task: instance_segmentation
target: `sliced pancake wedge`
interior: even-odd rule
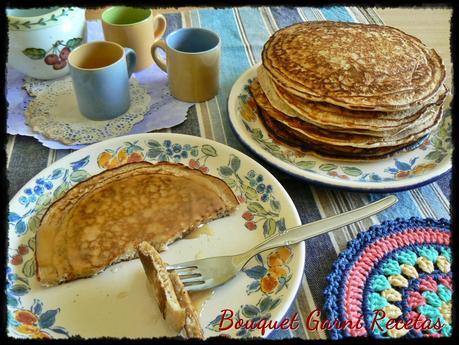
[[[181,331],[185,325],[187,314],[186,309],[183,307],[178,298],[175,291],[174,284],[171,280],[169,274],[166,269],[166,265],[155,248],[146,242],[141,242],[137,248],[137,252],[155,297],[157,303],[164,319],[171,328],[177,333]]]
[[[163,316],[166,321],[176,332],[185,331],[187,338],[203,338],[203,332],[200,324],[199,319],[190,297],[179,277],[175,272],[167,272],[166,265],[155,248],[146,242],[142,242],[137,248],[140,260],[143,266],[156,300]]]
[[[198,338],[202,339],[204,338],[202,329],[200,324],[199,317],[195,309],[191,299],[182,282],[179,277],[175,272],[171,272],[169,275],[174,287],[175,292],[181,306],[185,309],[186,315],[184,328],[188,338]]]
[[[142,241],[147,241],[160,251],[165,250],[169,244],[197,228],[200,225],[233,213],[239,203],[228,185],[218,178],[187,167],[181,164],[163,162],[155,164],[141,162],[127,164],[117,168],[104,171],[73,187],[66,194],[51,205],[43,217],[36,234],[36,249],[37,277],[42,285],[49,286],[79,278],[89,277],[102,271],[109,265],[136,257],[135,247]]]
[[[374,110],[389,112],[409,109],[426,103],[438,93],[445,79],[446,73],[442,60],[435,50],[428,48],[418,39],[392,27],[381,25],[326,21],[312,21],[295,24],[281,29],[274,33],[264,46],[262,53],[263,65],[273,81],[289,93],[308,100],[328,103],[355,110]]]

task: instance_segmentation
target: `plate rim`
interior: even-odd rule
[[[233,111],[233,108],[236,104],[240,88],[235,89],[238,84],[242,84],[248,75],[252,74],[261,63],[260,62],[250,67],[243,72],[233,84],[227,102],[228,113],[231,127],[236,136],[245,147],[251,152],[269,164],[292,176],[315,185],[343,190],[366,192],[394,192],[407,190],[426,185],[440,178],[452,170],[452,160],[447,160],[426,174],[405,179],[392,181],[374,182],[353,181],[347,180],[343,181],[298,168],[277,158],[266,151],[253,146],[247,136],[242,126],[239,126],[239,122],[237,111]],[[383,158],[390,159],[393,157]]]
[[[74,151],[54,162],[40,171],[28,180],[14,195],[8,202],[8,212],[11,212],[10,205],[13,200],[17,202],[22,191],[30,185],[41,175],[53,170],[58,165],[67,164],[80,156],[91,153],[96,147],[119,142],[128,141],[133,138],[141,140],[158,137],[170,139],[174,137],[178,138],[196,140],[213,145],[217,148],[222,147],[230,153],[236,153],[245,157],[251,164],[261,167],[264,174],[272,178],[278,185],[284,193],[286,201],[293,212],[294,226],[302,225],[301,219],[295,204],[287,191],[278,179],[264,166],[248,155],[228,145],[206,138],[187,134],[175,133],[138,133],[111,138],[95,143]],[[299,265],[296,275],[292,277],[292,285],[291,294],[287,299],[278,312],[278,317],[272,318],[274,320],[279,321],[283,319],[291,306],[294,302],[302,281],[302,276],[304,272],[305,261],[306,257],[305,252],[305,241],[292,245],[297,249]],[[266,338],[272,333],[273,329],[268,328],[262,338]],[[10,231],[8,226],[7,234],[8,240],[7,253],[10,246]],[[156,339],[154,338],[143,338],[146,339]]]

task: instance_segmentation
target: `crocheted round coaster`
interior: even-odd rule
[[[433,337],[450,336],[452,332],[451,321],[451,304],[452,288],[450,236],[450,221],[443,219],[439,220],[412,218],[384,222],[380,225],[373,226],[367,231],[359,234],[356,239],[349,242],[346,250],[340,254],[333,266],[332,272],[327,278],[329,284],[325,291],[327,319],[331,325],[330,333],[333,340],[347,337],[366,336],[380,338],[417,337]]]

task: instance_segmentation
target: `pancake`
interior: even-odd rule
[[[355,111],[326,103],[309,101],[289,93],[273,83],[262,64],[257,70],[257,78],[266,97],[271,105],[277,110],[290,117],[296,117],[322,128],[340,132],[381,136],[395,135],[401,131],[404,126],[406,127],[410,126],[414,129],[417,123],[422,123],[428,120],[428,116],[432,117],[431,112],[426,111],[426,105],[405,111],[391,113],[376,111]],[[446,88],[442,87],[441,92],[438,96],[438,99],[433,99],[432,103],[442,102],[446,96]]]
[[[88,277],[98,273],[114,263],[136,257],[135,247],[142,241],[146,241],[160,251],[165,250],[169,244],[197,228],[200,225],[230,214],[238,205],[238,201],[229,187],[220,179],[182,165],[164,162],[153,164],[146,162],[138,162],[124,165],[114,169],[107,170],[76,185],[62,197],[52,204],[43,217],[36,234],[36,251],[37,277],[42,285],[53,285],[79,278]]]
[[[164,320],[166,321],[169,327],[177,333],[181,331],[185,325],[186,316],[186,310],[181,304],[178,297],[175,292],[174,282],[173,282],[169,273],[166,268],[166,264],[162,259],[160,255],[155,249],[155,248],[146,242],[141,242],[137,247],[137,254],[141,262],[148,280],[150,287]]]
[[[187,338],[192,338],[203,339],[204,337],[203,331],[200,323],[199,316],[194,306],[190,296],[186,290],[184,285],[181,280],[178,274],[173,271],[169,273],[175,292],[180,304],[186,311],[186,316],[184,328]]]
[[[184,330],[186,334],[187,338],[196,338],[203,339],[203,334],[199,318],[190,297],[178,275],[173,271],[167,271],[167,266],[155,248],[146,242],[142,242],[137,248],[138,254],[156,301],[162,314],[163,318],[171,328],[177,332]]]
[[[445,68],[440,57],[433,49],[429,49],[418,39],[392,27],[379,25],[324,21],[316,21],[295,24],[277,31],[269,39],[264,46],[262,56],[263,65],[274,83],[288,92],[304,99],[319,102],[324,102],[353,110],[378,111],[390,112],[410,109],[424,104],[437,96],[445,79]]]
[[[440,123],[442,115],[442,106],[435,104],[426,107],[426,111],[430,114],[428,117],[428,121],[424,121],[417,126],[411,127],[401,130],[398,134],[385,137],[376,137],[351,133],[335,132],[330,131],[319,128],[298,118],[289,117],[274,108],[264,94],[257,79],[251,83],[249,88],[256,102],[258,107],[262,109],[264,115],[273,118],[291,129],[300,137],[306,140],[328,145],[361,148],[397,147],[411,143],[424,136]]]
[[[308,153],[322,158],[340,161],[358,162],[372,160],[376,160],[389,157],[402,150],[410,150],[415,148],[427,139],[428,135],[412,143],[395,147],[387,147],[370,149],[366,149],[342,146],[335,146],[318,143],[298,135],[287,126],[266,115],[267,114],[260,109],[259,116],[264,126],[272,139],[282,145],[286,145],[303,153]]]

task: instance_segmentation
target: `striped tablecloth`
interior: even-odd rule
[[[278,29],[296,22],[318,20],[333,20],[383,24],[381,20],[373,10],[349,7],[312,8],[259,7],[194,10],[179,13],[167,14],[168,27],[167,33],[182,27],[203,27],[218,32],[222,40],[221,75],[221,87],[219,95],[214,99],[191,107],[186,122],[165,132],[189,134],[209,138],[229,145],[249,155],[235,136],[230,127],[227,110],[227,100],[232,85],[246,69],[260,61],[260,54],[264,43],[272,33]],[[363,231],[373,224],[389,219],[400,217],[413,217],[450,218],[450,186],[450,174],[439,180],[423,187],[396,194],[400,201],[396,207],[371,218],[328,234],[306,241],[306,259],[304,273],[298,294],[286,317],[290,317],[297,312],[303,325],[294,331],[275,331],[269,336],[274,339],[296,337],[307,339],[327,338],[326,332],[307,332],[305,325],[307,315],[316,308],[322,308],[324,302],[323,291],[326,285],[326,276],[330,273],[332,264],[339,252],[345,249],[347,241],[355,237],[358,232]],[[358,207],[385,196],[384,194],[374,194],[338,191],[314,186],[294,179],[270,168],[289,193],[297,208],[303,223],[310,222]],[[69,150],[50,150],[42,146],[33,137],[9,136],[7,145],[9,192],[10,198],[30,179],[37,173],[58,159],[70,153]]]

